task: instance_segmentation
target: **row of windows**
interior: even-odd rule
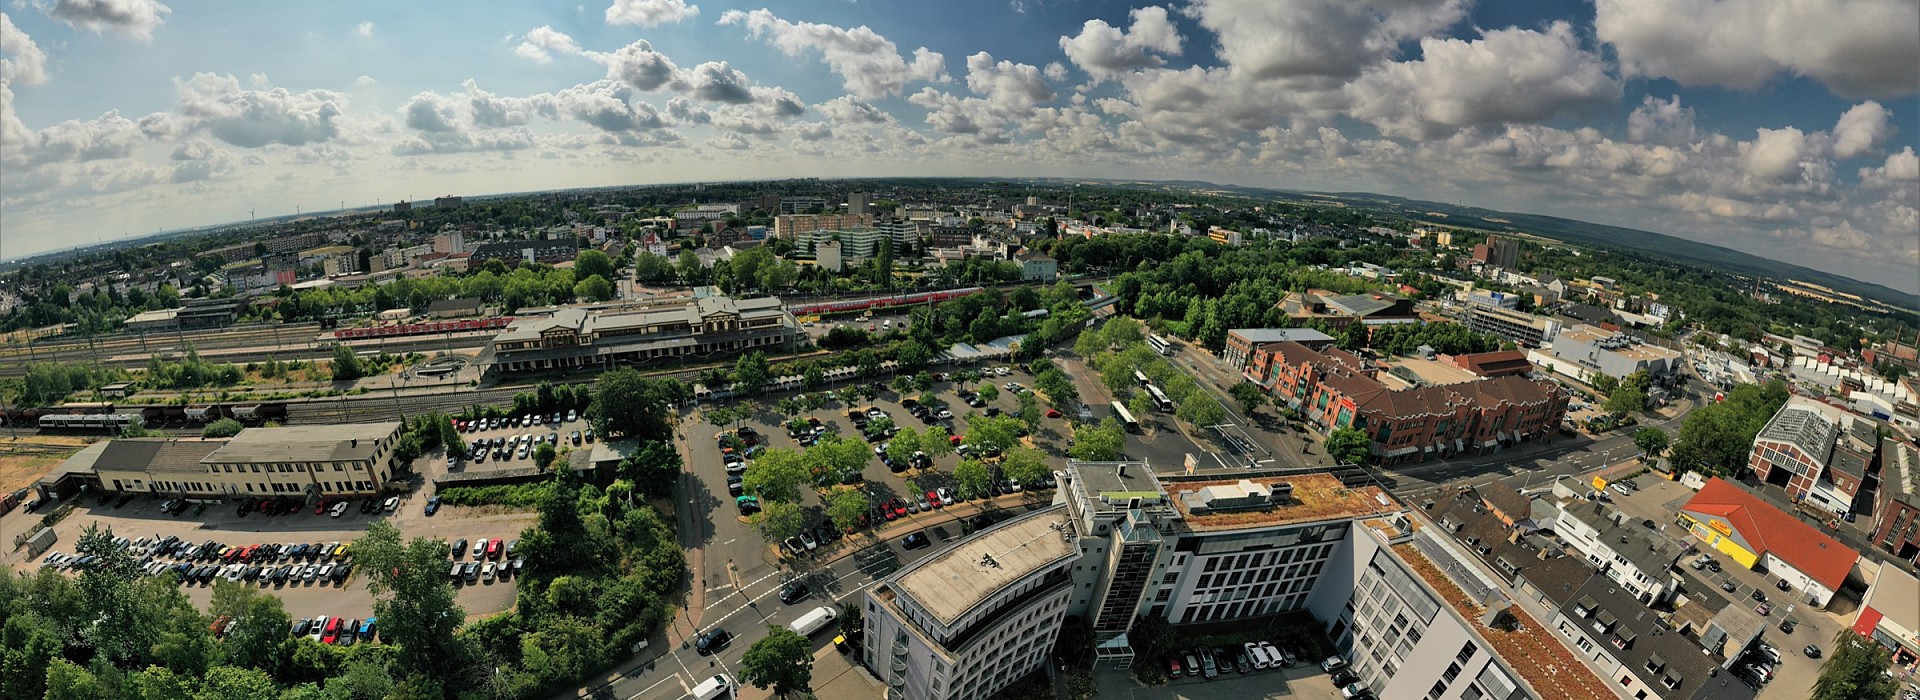
[[[1244,617],[1282,613],[1300,609],[1305,603],[1308,593],[1302,592],[1281,598],[1258,598],[1224,603],[1200,605],[1190,605],[1185,608],[1178,623],[1201,622],[1238,619]]]
[[[239,493],[229,484],[218,484],[198,482],[155,481],[154,488],[159,492]],[[242,484],[248,494],[302,494],[308,486],[304,483],[257,482]],[[314,482],[321,493],[340,492],[359,493],[373,490],[373,483],[365,480]],[[139,488],[139,482],[134,482],[134,488]]]
[[[323,471],[327,464],[291,463],[289,464],[270,464],[266,465],[256,464],[245,465],[237,464],[216,464],[211,466],[210,471],[220,473],[247,473],[249,467],[252,473],[261,473],[263,465],[268,472],[294,473],[293,472],[305,473],[310,470],[316,473]],[[331,463],[332,471],[345,471],[345,463]]]

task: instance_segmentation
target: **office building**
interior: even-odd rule
[[[1212,226],[1209,230],[1207,235],[1210,240],[1218,244],[1233,247],[1243,246],[1242,232],[1217,226]]]
[[[1318,351],[1288,340],[1255,349],[1248,367],[1264,369],[1261,373],[1245,372],[1247,377],[1321,429],[1352,428],[1366,431],[1373,440],[1371,451],[1376,464],[1412,463],[1436,456],[1465,453],[1481,454],[1519,442],[1537,439],[1558,428],[1565,415],[1570,396],[1553,382],[1506,376],[1456,383],[1394,389],[1376,378],[1380,368],[1359,357],[1334,347]]]
[[[912,251],[921,241],[922,233],[931,227],[927,222],[893,218],[875,221],[875,226],[885,233],[891,240],[895,251],[904,253]]]
[[[1519,295],[1488,290],[1474,290],[1468,294],[1466,300],[1469,305],[1473,305],[1499,309],[1516,310],[1520,299]]]
[[[783,215],[791,215],[804,214],[827,209],[828,204],[826,199],[818,197],[781,197],[779,205],[779,213]]]
[[[856,216],[871,214],[871,205],[870,194],[865,192],[849,193],[847,201],[847,213]]]
[[[105,491],[191,498],[264,498],[295,495],[309,500],[332,496],[359,496],[377,494],[393,472],[392,450],[400,435],[400,422],[250,428],[229,439],[155,438],[119,439],[98,443],[68,459],[57,471],[63,474],[86,473]]]
[[[516,240],[491,242],[468,248],[471,252],[468,258],[470,266],[477,267],[489,260],[497,259],[510,263],[541,263],[550,264],[575,260],[578,253],[576,241],[569,236],[566,240]]]
[[[525,311],[490,342],[491,368],[503,372],[525,372],[549,370],[602,369],[645,364],[656,360],[689,357],[713,358],[758,349],[773,351],[789,349],[800,338],[799,325],[778,298],[769,297],[741,300],[715,295],[684,302],[606,307],[565,307],[542,313]]]
[[[435,235],[432,240],[432,252],[443,253],[450,255],[461,254],[467,252],[466,242],[463,234],[457,230]]]
[[[435,198],[434,204],[437,209],[458,209],[462,204],[462,198],[459,196],[448,195]]]
[[[1875,509],[1876,524],[1871,542],[1893,556],[1906,561],[1920,563],[1920,452],[1914,445],[1891,437],[1882,440],[1882,463],[1877,505]]]
[[[1787,583],[1801,602],[1823,608],[1852,574],[1860,555],[1812,526],[1769,504],[1730,481],[1714,477],[1679,510],[1678,518],[1691,534],[1747,568],[1759,565],[1768,573]]]
[[[979,229],[967,226],[952,226],[936,225],[929,228],[930,237],[929,248],[954,248],[973,245],[975,241],[976,236],[982,233]]]
[[[1786,488],[1789,494],[1842,515],[1855,510],[1855,501],[1868,473],[1876,463],[1879,441],[1874,424],[1833,407],[1803,397],[1794,397],[1781,407],[1755,437],[1748,464],[1757,479]]]
[[[874,217],[870,215],[837,214],[806,215],[782,215],[775,217],[773,233],[775,237],[791,241],[796,240],[799,235],[815,231],[860,228],[873,226]]]
[[[797,252],[813,254],[818,243],[825,241],[838,241],[841,247],[841,255],[847,263],[876,257],[883,246],[893,246],[893,234],[887,231],[869,226],[843,229],[824,229],[800,232],[792,237]]]
[[[1055,505],[1004,522],[952,543],[880,581],[865,593],[863,662],[888,688],[887,697],[900,699],[984,698],[992,695],[1047,661],[1074,592],[1071,567],[1082,558],[1078,534],[1064,506]]]
[[[1559,324],[1552,319],[1509,309],[1475,304],[1469,304],[1465,311],[1465,324],[1470,331],[1492,335],[1528,347],[1539,347],[1555,337]]]
[[[1577,325],[1559,331],[1551,337],[1551,346],[1542,350],[1543,354],[1555,360],[1552,364],[1556,371],[1578,378],[1589,378],[1597,374],[1604,374],[1619,379],[1641,370],[1658,377],[1677,370],[1682,358],[1678,351],[1645,343],[1637,337],[1605,330],[1589,325]]]
[[[1266,367],[1250,367],[1256,350],[1274,344],[1291,341],[1315,350],[1322,350],[1333,345],[1335,341],[1333,337],[1312,328],[1244,328],[1229,330],[1222,358],[1231,366],[1255,376],[1266,376]]]
[[[1504,269],[1513,269],[1517,268],[1518,252],[1518,242],[1512,239],[1489,235],[1485,242],[1474,246],[1472,256],[1473,261],[1488,266]]]
[[[837,273],[844,270],[844,260],[842,256],[842,247],[840,242],[836,240],[818,241],[814,246],[814,256],[816,265],[824,270]]]
[[[704,224],[724,219],[729,216],[736,216],[741,212],[738,204],[707,204],[677,211],[672,214],[676,230],[683,232],[698,230]]]

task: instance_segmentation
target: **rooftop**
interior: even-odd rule
[[[1377,487],[1347,488],[1337,478],[1325,472],[1295,476],[1188,482],[1164,482],[1166,492],[1183,517],[1185,525],[1191,530],[1205,531],[1260,527],[1360,517],[1402,510],[1402,506]],[[1240,488],[1243,481],[1266,487],[1289,483],[1293,490],[1287,501],[1262,508],[1196,515],[1188,507],[1184,494],[1197,494],[1210,487]]]
[[[1664,688],[1669,679],[1675,685],[1673,697],[1685,697],[1705,686],[1710,678],[1717,678],[1721,659],[1703,652],[1700,646],[1666,625],[1658,614],[1642,605],[1613,581],[1596,575],[1578,590],[1574,602],[1561,605],[1561,612],[1597,642],[1596,646],[1622,662],[1623,667],[1655,688]]]
[[[1229,330],[1229,336],[1241,337],[1254,344],[1290,341],[1304,344],[1311,343],[1331,343],[1336,339],[1316,329],[1306,328],[1244,328]]]
[[[1678,358],[1680,353],[1663,347],[1635,342],[1624,342],[1615,347],[1607,347],[1601,349],[1629,359],[1644,361],[1669,360]],[[1590,325],[1577,325],[1561,330],[1555,337],[1556,341],[1566,340],[1580,342],[1599,347],[1605,341],[1615,340],[1616,336],[1623,338],[1632,338],[1620,334]]]
[[[246,429],[202,460],[209,463],[265,463],[354,461],[371,459],[379,440],[392,436],[401,429],[401,423],[396,422],[300,426]]]
[[[1721,518],[1755,547],[1756,553],[1770,553],[1803,572],[1830,590],[1839,590],[1859,557],[1857,552],[1726,480],[1714,477],[1682,508],[1687,511]]]
[[[1494,653],[1535,691],[1559,691],[1559,697],[1610,698],[1615,696],[1602,680],[1587,670],[1547,628],[1518,607],[1510,607],[1505,611],[1519,621],[1512,631],[1489,628],[1480,619],[1485,610],[1440,571],[1435,564],[1411,544],[1399,544],[1392,547],[1396,554],[1484,639],[1492,645]]]
[[[1770,419],[1758,434],[1756,439],[1791,443],[1799,447],[1817,462],[1824,461],[1831,453],[1838,432],[1838,426],[1820,411],[1801,403],[1789,402]]]
[[[1920,632],[1920,580],[1893,566],[1881,568],[1880,575],[1862,603],[1859,622],[1867,623],[1868,629],[1862,634],[1869,634],[1882,617],[1907,630]],[[1878,615],[1869,621],[1869,610]]]
[[[1481,380],[1482,377],[1460,367],[1438,361],[1412,357],[1395,358],[1389,362],[1390,366],[1402,369],[1418,378],[1424,385],[1442,385],[1459,384]]]
[[[1080,555],[1066,509],[1055,507],[1011,520],[968,537],[895,574],[897,587],[942,624],[949,627],[984,600],[1018,581],[1061,561]]]

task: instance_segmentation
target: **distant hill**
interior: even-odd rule
[[[1529,234],[1592,248],[1644,254],[1734,273],[1780,281],[1801,280],[1907,309],[1920,308],[1920,296],[1879,285],[1731,249],[1652,232],[1543,215],[1515,213],[1361,192],[1318,192],[1283,190],[1185,181],[1152,183],[1154,184],[1239,193],[1251,197],[1285,196],[1310,200],[1335,200],[1354,208],[1410,219],[1447,223],[1461,227]],[[1444,219],[1429,215],[1444,214]]]

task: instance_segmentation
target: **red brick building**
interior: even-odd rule
[[[1785,488],[1790,495],[1838,514],[1857,509],[1855,501],[1867,476],[1876,471],[1879,441],[1871,422],[1855,419],[1839,409],[1812,401],[1794,399],[1783,406],[1756,435],[1749,457],[1749,467],[1759,480]]]
[[[1874,545],[1900,559],[1920,563],[1920,451],[1914,445],[1888,437],[1882,440],[1882,464],[1878,500],[1874,513],[1876,525],[1871,541]]]
[[[1418,462],[1431,457],[1470,452],[1478,454],[1544,435],[1562,423],[1570,397],[1554,383],[1504,376],[1457,384],[1394,389],[1376,379],[1379,368],[1356,356],[1333,347],[1319,352],[1298,343],[1284,342],[1255,348],[1244,369],[1245,375],[1323,430],[1350,427],[1366,431],[1373,439],[1372,452],[1377,463]]]

